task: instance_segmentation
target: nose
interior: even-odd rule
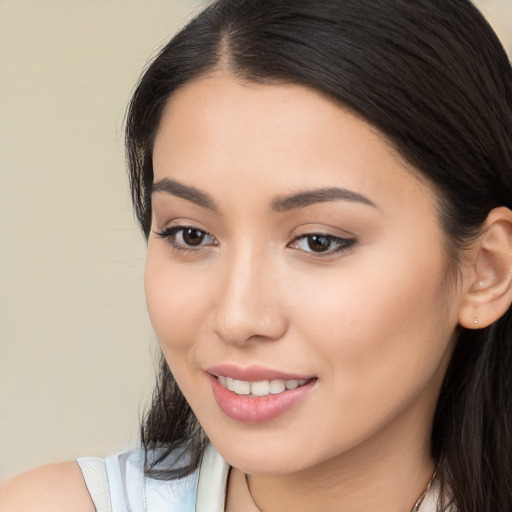
[[[262,340],[277,340],[283,336],[288,327],[288,321],[282,309],[279,286],[279,276],[271,262],[267,259],[255,256],[247,251],[237,255],[225,263],[225,271],[218,276],[220,281],[218,301],[215,310],[214,326],[216,334],[226,343],[241,346],[250,341]]]

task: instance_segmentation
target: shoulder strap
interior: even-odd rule
[[[96,512],[112,512],[105,462],[103,458],[95,457],[85,457],[77,459],[77,461],[80,467],[89,492],[95,506]]]
[[[224,510],[227,481],[230,467],[223,459],[210,442],[205,449],[200,467],[196,499],[196,512],[220,512]]]

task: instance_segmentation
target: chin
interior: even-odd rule
[[[320,462],[319,458],[307,453],[299,446],[308,446],[308,443],[283,443],[284,435],[275,436],[271,440],[254,439],[238,442],[228,435],[222,437],[218,443],[213,435],[212,442],[216,448],[228,464],[247,474],[275,476],[299,472]]]

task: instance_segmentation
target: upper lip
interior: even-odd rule
[[[238,380],[254,382],[269,380],[307,380],[314,377],[310,375],[294,374],[257,365],[253,365],[246,367],[242,367],[231,364],[221,364],[207,368],[206,370],[210,375],[229,377]]]

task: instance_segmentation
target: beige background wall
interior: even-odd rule
[[[122,140],[123,117],[128,97],[148,56],[155,51],[201,2],[189,0],[47,1],[0,1],[0,478],[42,463],[90,455],[105,455],[132,445],[137,441],[138,414],[150,391],[154,377],[150,349],[155,340],[145,313],[142,284],[144,245],[131,214],[125,173]],[[508,46],[512,49],[512,0],[481,0],[480,4]]]
[[[153,367],[149,347],[155,342],[145,311],[142,283],[144,244],[133,219],[125,175],[122,136],[123,117],[128,99],[146,59],[186,20],[197,2],[181,0],[149,1],[0,1],[0,478],[38,464],[90,454],[108,454],[136,443],[138,416],[153,384]]]

